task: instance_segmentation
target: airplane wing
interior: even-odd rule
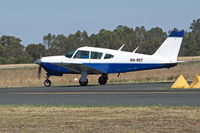
[[[84,71],[87,71],[88,74],[102,74],[103,72],[89,66],[79,63],[80,64],[76,63],[58,63],[54,64],[57,65],[61,67],[65,68],[71,71],[72,73],[79,74]]]

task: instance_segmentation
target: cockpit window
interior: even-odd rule
[[[66,55],[65,56],[65,57],[70,58],[71,58],[76,50],[72,50],[68,51]]]
[[[91,59],[101,59],[102,55],[103,55],[103,53],[97,52],[91,52]]]
[[[78,50],[75,55],[74,58],[85,59],[89,59],[89,51]]]
[[[106,54],[104,58],[105,59],[109,59],[114,57],[114,56],[110,54]]]

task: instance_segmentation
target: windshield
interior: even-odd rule
[[[71,50],[67,52],[65,56],[65,57],[70,58],[71,58],[76,50]]]

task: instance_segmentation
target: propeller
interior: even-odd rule
[[[42,78],[41,77],[41,73],[42,67],[43,66],[39,65],[38,72],[38,79]]]
[[[39,65],[38,72],[38,79],[40,79],[41,75],[42,66],[41,63],[41,59],[38,59],[34,62]]]

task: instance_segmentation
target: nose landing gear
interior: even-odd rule
[[[46,87],[50,87],[51,85],[51,81],[49,80],[49,76],[46,76],[46,80],[44,82],[44,86]]]

